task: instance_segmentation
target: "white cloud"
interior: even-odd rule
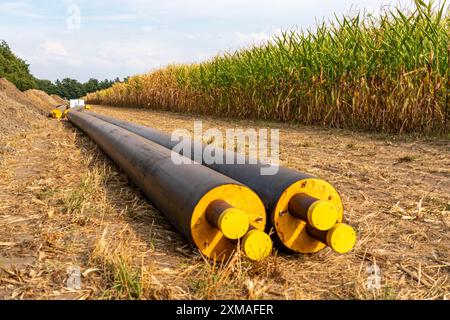
[[[45,19],[44,15],[38,13],[35,7],[24,1],[0,1],[0,17],[2,16],[9,17],[18,18],[18,17],[30,19]]]
[[[87,21],[104,22],[109,22],[128,21],[132,21],[140,18],[140,15],[136,14],[115,14],[113,15],[98,15],[86,16],[82,16],[82,19]]]
[[[69,51],[63,43],[59,42],[45,41],[47,42],[42,43],[38,48],[38,52],[48,55],[62,57],[66,57],[69,55]]]
[[[313,27],[316,21],[325,17],[332,18],[335,12],[338,16],[356,9],[365,9],[369,12],[376,12],[382,4],[399,2],[410,3],[412,0],[344,0],[340,1],[322,0],[307,1],[281,0],[196,0],[189,1],[181,0],[55,0],[43,1],[19,0],[0,0],[0,38],[7,40],[15,52],[21,53],[21,57],[27,60],[36,76],[53,80],[67,76],[84,81],[90,77],[103,78],[115,78],[144,72],[171,63],[182,63],[203,60],[225,51],[233,51],[240,48],[267,41],[282,30],[287,30],[297,26],[301,28]],[[72,32],[66,28],[67,7],[73,3],[81,8],[83,29]],[[46,16],[46,20],[26,19],[27,15],[38,17]]]
[[[235,36],[238,42],[242,45],[247,45],[260,44],[264,43],[268,41],[272,38],[272,35],[268,33],[262,32],[251,32],[247,33],[239,32],[235,32]]]
[[[141,27],[141,30],[145,32],[151,32],[155,31],[155,27],[153,26],[148,25],[146,26]]]

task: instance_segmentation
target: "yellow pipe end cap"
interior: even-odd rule
[[[338,211],[336,207],[331,202],[322,200],[318,200],[311,205],[308,210],[307,216],[309,224],[316,229],[321,231],[325,231],[329,230],[336,224],[338,217]]]
[[[256,261],[260,261],[269,256],[272,250],[272,241],[269,235],[262,231],[254,229],[247,233],[242,240],[242,248],[246,256],[250,259]]]
[[[90,110],[93,108],[89,105],[86,105],[85,108],[85,110]]]
[[[229,239],[235,240],[243,237],[247,232],[250,226],[249,221],[248,215],[244,211],[237,209],[233,208],[229,208],[222,213],[219,218],[218,222],[218,226],[222,233]]]
[[[61,111],[58,109],[53,109],[51,113],[53,118],[58,119],[62,118],[62,114],[63,115]]]
[[[341,223],[337,223],[332,229],[328,231],[327,236],[327,244],[335,251],[342,254],[348,252],[352,250],[356,242],[356,234],[354,230],[351,226]]]

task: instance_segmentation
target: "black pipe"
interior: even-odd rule
[[[290,252],[296,252],[309,253],[318,251],[324,248],[326,244],[311,238],[306,229],[307,222],[297,218],[298,214],[289,213],[289,202],[295,195],[304,194],[326,201],[331,201],[336,208],[338,217],[337,222],[342,222],[343,216],[343,209],[341,199],[335,188],[325,181],[291,169],[279,166],[275,175],[261,175],[262,170],[269,168],[269,164],[249,158],[231,151],[216,147],[213,154],[223,154],[222,163],[202,163],[208,167],[231,178],[243,183],[255,191],[263,202],[268,216],[268,228],[275,228],[274,236],[275,242],[280,248]],[[89,114],[130,131],[167,148],[172,149],[179,144],[179,141],[172,141],[169,134],[147,127],[89,111]],[[195,146],[192,142],[190,158],[194,159],[195,151]],[[233,165],[225,163],[228,158],[234,159]],[[202,144],[202,152],[209,146]]]
[[[259,230],[264,230],[266,219],[263,205],[255,193],[242,184],[232,179],[199,164],[174,164],[171,158],[171,151],[160,145],[115,125],[92,116],[85,112],[71,110],[67,115],[69,120],[95,141],[108,156],[127,173],[130,178],[145,194],[149,199],[185,237],[195,244],[205,255],[212,258],[230,254],[235,248],[235,243],[224,236],[216,227],[209,223],[206,217],[206,212],[209,205],[215,201],[220,200],[226,201],[230,206],[243,211],[249,215],[250,225]]]

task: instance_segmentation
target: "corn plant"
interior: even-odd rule
[[[313,29],[284,31],[266,43],[234,52],[230,52],[201,63],[189,65],[171,65],[148,74],[132,77],[125,83],[116,84],[112,88],[88,95],[89,103],[136,106],[205,114],[221,114],[243,118],[271,119],[334,127],[356,128],[388,132],[448,132],[448,103],[450,34],[450,17],[447,2],[425,2],[421,0],[415,0],[415,10],[386,9],[377,17],[362,13],[351,16],[336,17],[330,21],[321,23]]]

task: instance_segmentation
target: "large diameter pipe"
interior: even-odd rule
[[[324,180],[280,166],[276,174],[272,175],[262,175],[261,170],[270,166],[260,161],[251,160],[247,157],[238,154],[232,151],[215,148],[215,154],[224,154],[222,163],[202,164],[231,178],[243,183],[255,191],[263,202],[267,212],[270,217],[268,227],[273,227],[276,244],[287,251],[303,253],[313,253],[321,250],[329,244],[321,237],[317,237],[316,233],[307,231],[312,228],[318,231],[324,232],[332,229],[337,223],[342,224],[343,218],[343,206],[340,196],[333,186]],[[151,128],[96,113],[88,112],[93,116],[128,130],[172,150],[179,142],[171,140],[171,135]],[[352,237],[333,237],[346,243],[336,244],[330,248],[347,248],[349,252],[355,244]],[[192,149],[190,154],[193,159],[195,152],[194,143],[191,143]],[[234,159],[233,164],[227,164],[225,159]],[[202,152],[207,148],[212,148],[207,145],[202,145]]]
[[[64,105],[60,105],[51,110],[49,117],[56,119],[61,119],[65,114],[67,107]]]
[[[126,172],[129,177],[145,194],[156,207],[167,216],[170,222],[206,256],[212,258],[223,258],[232,253],[236,248],[236,238],[244,236],[241,241],[245,254],[253,260],[259,260],[267,256],[271,250],[271,242],[269,236],[264,233],[266,222],[266,216],[263,204],[256,194],[249,188],[234,180],[199,164],[186,164],[176,165],[171,158],[171,150],[115,125],[104,121],[83,112],[71,110],[67,115],[69,120],[96,142],[107,155]],[[260,238],[254,236],[246,238],[247,230],[256,230]],[[259,240],[264,237],[269,239],[269,243]]]

